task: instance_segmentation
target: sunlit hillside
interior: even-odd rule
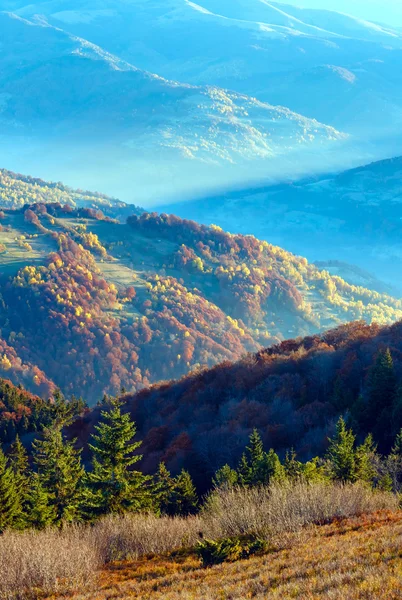
[[[236,360],[244,354],[285,338],[308,334],[354,319],[390,323],[402,317],[402,302],[392,297],[351,285],[278,247],[249,236],[231,235],[214,226],[209,228],[171,216],[151,214],[130,217],[126,225],[106,218],[92,209],[74,209],[69,206],[37,204],[17,211],[3,211],[1,221],[1,293],[3,310],[1,318],[2,346],[2,374],[38,392],[47,393],[49,380],[68,394],[82,394],[91,402],[99,400],[104,392],[118,392],[122,386],[132,390],[162,379],[178,377],[198,366],[210,366],[224,360]],[[39,370],[33,377],[33,366]]]

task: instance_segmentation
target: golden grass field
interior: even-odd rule
[[[296,535],[280,539],[280,547],[263,556],[233,563],[228,563],[206,569],[201,567],[197,555],[190,553],[172,553],[161,556],[150,556],[131,561],[112,563],[101,571],[98,579],[88,586],[88,591],[75,593],[67,597],[72,600],[124,600],[128,599],[177,600],[230,600],[250,598],[284,600],[295,598],[306,600],[337,599],[341,600],[374,599],[392,600],[402,598],[402,512],[379,511],[371,515],[339,520],[328,525],[311,527]],[[52,600],[59,598],[67,596],[52,596]]]

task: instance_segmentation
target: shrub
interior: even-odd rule
[[[196,548],[197,553],[205,567],[210,566],[224,562],[233,562],[240,559],[244,559],[255,554],[261,553],[267,550],[268,546],[266,541],[254,536],[242,536],[244,537],[225,538],[217,541],[206,539],[199,542]]]
[[[397,497],[387,492],[373,491],[365,484],[313,483],[298,482],[294,484],[274,484],[268,487],[242,488],[237,487],[215,490],[207,499],[202,514],[206,528],[214,533],[213,537],[222,536],[229,537],[254,533],[263,538],[268,538],[272,535],[283,532],[294,532],[309,524],[324,524],[338,517],[348,517],[383,509],[397,509]]]
[[[70,526],[60,530],[51,529],[41,532],[31,530],[22,533],[14,532],[5,532],[0,538],[0,600],[21,600],[36,599],[43,595],[64,591],[77,586],[81,586],[89,582],[93,577],[101,563],[100,557],[97,547],[93,544],[89,530],[82,527]]]
[[[202,523],[198,517],[183,518],[179,517],[158,517],[154,515],[134,514],[126,514],[122,516],[107,516],[95,524],[92,531],[94,539],[94,544],[98,547],[104,562],[136,558],[142,555],[161,553],[178,549],[184,546],[194,546],[198,538],[198,533],[202,528]]]

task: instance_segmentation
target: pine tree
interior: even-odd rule
[[[355,476],[356,480],[362,481],[368,483],[373,483],[374,480],[377,474],[374,464],[376,453],[376,446],[374,443],[372,435],[370,433],[361,445],[356,449],[355,456],[355,463],[356,467]]]
[[[395,439],[394,444],[392,448],[391,453],[399,456],[402,458],[402,428],[397,435]]]
[[[172,506],[174,514],[184,516],[195,513],[198,505],[198,496],[190,475],[184,468],[179,475],[175,478],[172,497]]]
[[[266,455],[264,451],[263,444],[260,435],[256,429],[254,429],[249,438],[249,443],[244,454],[242,455],[238,470],[239,476],[239,481],[244,485],[248,485],[250,486],[265,483],[265,463]]]
[[[355,481],[356,474],[355,453],[354,451],[355,437],[352,431],[347,429],[344,419],[341,416],[336,425],[336,432],[334,438],[329,439],[330,444],[326,455],[329,465],[330,472],[332,478],[344,482],[348,482]]]
[[[9,465],[14,475],[15,485],[16,491],[18,495],[21,511],[16,527],[23,529],[26,524],[25,514],[26,512],[26,501],[29,488],[29,462],[27,453],[17,433],[8,455],[8,459]]]
[[[213,479],[213,483],[214,487],[219,488],[229,488],[235,486],[238,482],[238,475],[237,471],[233,469],[227,464],[226,464],[218,470],[215,474]]]
[[[296,480],[300,479],[303,475],[303,464],[297,460],[297,456],[295,451],[292,449],[286,452],[284,464],[284,470],[287,478],[292,480]]]
[[[370,372],[369,381],[369,390],[366,420],[365,424],[367,428],[372,429],[376,439],[380,442],[380,447],[385,449],[389,441],[389,437],[392,431],[392,424],[391,420],[393,404],[395,400],[397,391],[393,360],[389,349],[379,351],[376,361]]]
[[[88,473],[88,480],[89,486],[94,495],[93,514],[121,513],[128,511],[138,511],[142,509],[151,507],[151,499],[149,487],[150,477],[145,476],[140,472],[132,469],[133,465],[142,459],[142,455],[134,454],[143,442],[132,442],[136,432],[135,423],[131,421],[129,414],[122,414],[119,400],[113,400],[110,410],[102,411],[101,416],[101,422],[95,428],[98,433],[92,436],[93,442],[89,446],[93,454],[92,472]]]
[[[10,466],[8,466],[6,457],[0,448],[0,533],[4,532],[7,528],[12,528],[18,525],[21,519],[22,509],[19,495],[17,485],[15,480],[15,476]]]
[[[174,481],[164,462],[160,462],[157,473],[154,476],[154,480],[152,492],[152,497],[158,511],[163,514],[170,514],[172,509]]]
[[[56,522],[70,522],[82,519],[82,505],[84,498],[83,482],[85,473],[81,461],[81,451],[75,449],[75,439],[71,442],[64,440],[60,427],[55,426],[50,428],[46,428],[43,433],[43,439],[34,442],[33,446],[34,450],[33,457],[44,491],[48,494],[51,506],[55,512]]]
[[[255,428],[249,438],[249,444],[246,448],[246,452],[242,456],[238,470],[239,482],[243,485],[250,486],[267,484],[271,481],[280,481],[286,478],[285,470],[281,464],[278,455],[271,448],[268,453],[264,452],[262,441],[258,432]]]
[[[53,524],[56,519],[56,513],[54,505],[51,501],[49,495],[44,488],[42,484],[41,479],[37,473],[33,473],[29,483],[28,492],[26,498],[26,524],[30,527],[38,529],[42,529]]]

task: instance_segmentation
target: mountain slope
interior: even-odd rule
[[[402,302],[392,297],[348,284],[339,277],[333,277],[303,259],[253,237],[227,234],[216,226],[209,228],[171,216],[151,214],[130,217],[127,224],[113,222],[98,212],[53,203],[32,205],[16,211],[3,210],[1,223],[0,282],[0,336],[4,341],[2,375],[19,382],[21,365],[35,365],[44,375],[25,384],[36,392],[44,377],[68,394],[83,394],[90,403],[99,400],[104,392],[117,393],[120,388],[137,389],[159,380],[183,375],[193,368],[226,360],[236,360],[245,353],[287,337],[312,333],[348,320],[359,318],[386,323],[402,318]]]
[[[260,431],[265,448],[273,448],[282,456],[292,447],[304,460],[324,453],[335,423],[341,414],[346,416],[361,440],[370,431],[382,452],[388,451],[402,425],[402,416],[400,390],[401,378],[402,322],[389,327],[368,326],[358,321],[320,335],[288,341],[245,357],[235,364],[225,363],[208,370],[192,373],[178,381],[156,385],[135,395],[126,394],[123,398],[127,410],[138,425],[140,435],[144,440],[144,468],[152,473],[161,459],[174,471],[183,467],[188,468],[202,490],[206,489],[217,469],[227,463],[235,467],[238,463],[249,435],[254,427]],[[386,377],[377,356],[388,348],[393,360],[391,387],[381,390],[374,377]],[[84,446],[100,413],[96,409],[89,420],[75,423],[72,434],[78,435]],[[373,408],[381,393],[380,405]]]
[[[25,205],[35,203],[57,203],[75,208],[82,208],[100,210],[107,216],[123,220],[127,217],[136,213],[140,214],[142,210],[137,207],[125,203],[100,193],[73,189],[58,182],[47,182],[40,179],[14,173],[0,168],[0,206],[4,209],[14,209],[21,208]]]
[[[4,50],[0,60],[1,105],[0,117],[3,145],[8,151],[7,164],[12,163],[11,155],[20,164],[36,164],[38,151],[42,151],[41,162],[51,169],[57,159],[70,170],[76,169],[74,180],[88,181],[97,174],[97,187],[107,180],[106,190],[113,187],[112,182],[125,187],[125,196],[134,199],[131,181],[135,180],[139,196],[145,187],[150,194],[192,188],[204,177],[203,186],[265,172],[281,161],[290,165],[295,156],[342,140],[343,136],[334,129],[280,107],[275,107],[252,98],[213,87],[198,87],[170,81],[143,71],[90,43],[39,21],[34,23],[7,13],[0,13],[0,25]]]
[[[196,84],[211,84],[230,88],[273,104],[279,104],[342,129],[367,137],[375,136],[378,144],[378,129],[386,127],[391,114],[400,123],[402,110],[402,82],[401,78],[402,38],[400,30],[372,23],[331,11],[301,9],[293,6],[258,0],[236,2],[203,0],[196,3],[183,0],[137,2],[133,3],[105,1],[95,7],[87,0],[77,0],[72,4],[59,1],[37,3],[21,9],[20,14],[32,17],[36,14],[44,15],[50,23],[88,39],[122,58],[147,70],[157,72],[167,78],[183,80]],[[317,93],[321,102],[316,102]]]
[[[402,210],[400,200],[402,189],[402,162],[401,157],[374,163],[341,173],[301,180],[295,179],[284,185],[257,187],[253,189],[241,189],[207,198],[198,198],[191,202],[162,206],[163,210],[207,224],[213,223],[242,234],[252,233],[261,239],[267,239],[313,261],[336,260],[354,264],[370,272],[390,285],[402,289],[395,274],[402,265],[400,246]]]

